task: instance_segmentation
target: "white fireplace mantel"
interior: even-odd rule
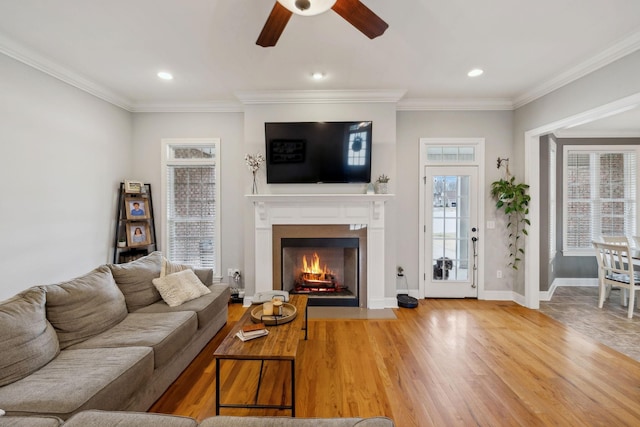
[[[255,292],[272,290],[273,248],[273,225],[297,224],[298,225],[358,224],[367,225],[367,308],[385,308],[384,280],[385,276],[385,225],[384,212],[385,202],[393,198],[391,194],[260,194],[245,196],[254,204],[255,238]]]

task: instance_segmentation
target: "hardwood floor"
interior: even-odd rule
[[[300,342],[296,368],[297,417],[389,416],[399,427],[422,426],[540,426],[547,425],[580,426],[604,425],[609,426],[640,425],[640,363],[564,326],[541,312],[527,309],[510,302],[422,299],[416,309],[396,309],[397,320],[309,320],[309,340]],[[215,399],[215,362],[211,356],[231,325],[243,312],[241,305],[231,305],[228,323],[150,410],[156,412],[186,415],[201,419],[214,415]],[[256,390],[259,362],[227,362],[221,367],[223,398],[252,399]],[[288,364],[267,363],[259,402],[279,404],[288,398]],[[289,415],[288,411],[226,409],[224,415]]]

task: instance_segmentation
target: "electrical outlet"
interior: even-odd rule
[[[503,277],[503,275],[502,270],[497,270],[496,275],[498,279],[502,279]]]

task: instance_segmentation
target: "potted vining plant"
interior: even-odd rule
[[[491,196],[496,202],[496,208],[503,211],[507,218],[507,226],[509,241],[509,265],[516,271],[524,253],[524,236],[528,236],[527,226],[531,224],[528,218],[530,197],[527,193],[530,185],[516,182],[515,177],[511,176],[508,165],[509,159],[505,159],[497,158],[497,168],[505,167],[505,177],[491,184]]]
[[[376,193],[381,194],[387,194],[388,190],[388,183],[390,179],[389,177],[384,174],[382,174],[377,178],[376,183]]]

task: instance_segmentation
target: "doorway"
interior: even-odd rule
[[[426,271],[425,286],[425,296],[440,298],[478,298],[477,277],[478,191],[478,169],[473,166],[454,166],[433,167],[425,166],[426,181],[424,198],[425,202],[424,210],[426,229],[425,246],[424,250]]]
[[[420,142],[419,245],[419,289],[414,296],[420,298],[430,297],[441,298],[484,298],[483,257],[484,242],[482,238],[484,218],[484,160],[485,142],[484,138],[421,138]]]

